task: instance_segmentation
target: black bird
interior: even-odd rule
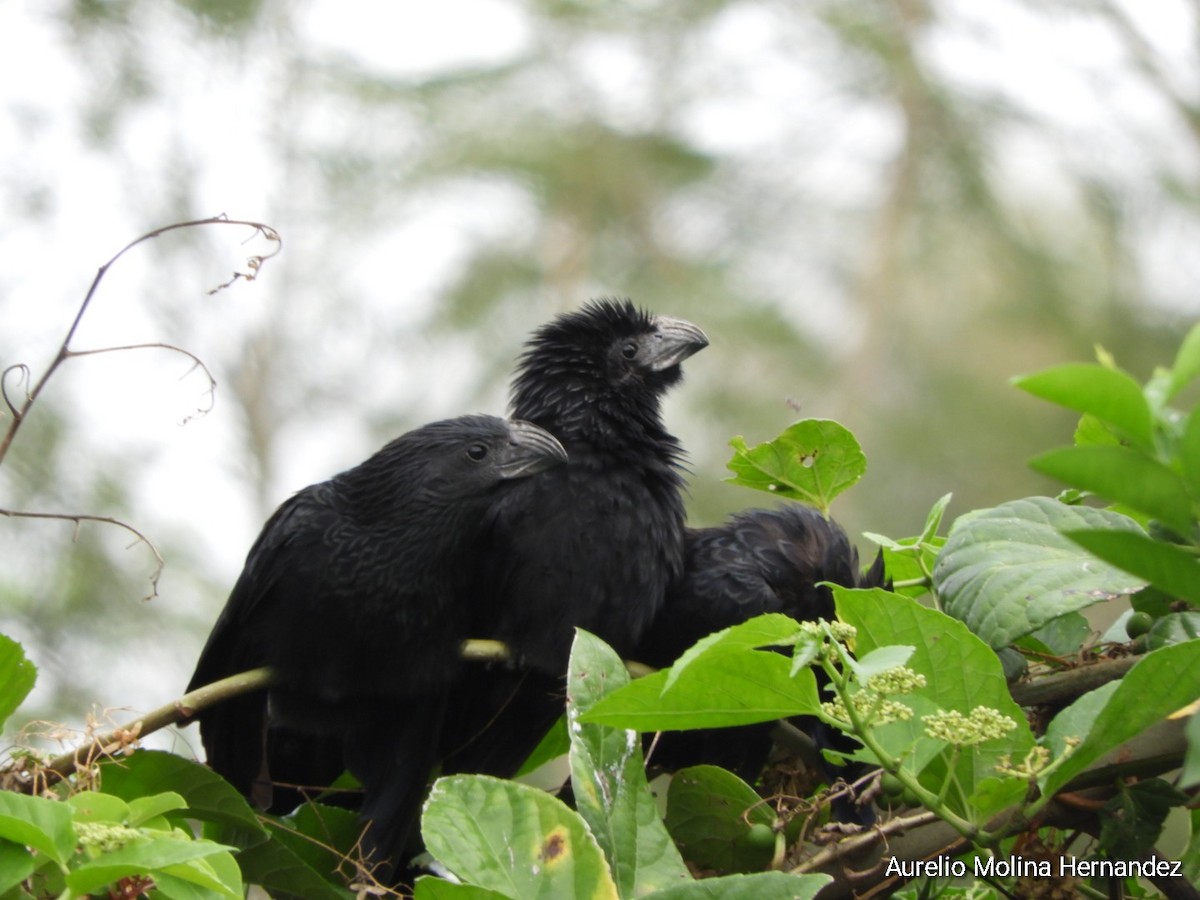
[[[562,445],[538,426],[486,416],[469,416],[430,424],[399,437],[358,466],[297,493],[272,514],[249,553],[244,568],[202,652],[188,690],[250,668],[270,665],[276,678],[268,690],[242,696],[201,712],[197,717],[210,766],[263,808],[272,806],[271,741],[313,734],[313,742],[296,755],[327,756],[332,735],[343,739],[345,763],[364,785],[363,818],[378,819],[368,831],[367,845],[388,858],[403,844],[432,763],[434,738],[449,683],[460,667],[459,643],[468,636],[465,613],[457,607],[486,508],[520,480],[567,461]]]
[[[661,615],[638,648],[637,659],[657,668],[668,666],[701,637],[765,613],[782,613],[801,621],[834,618],[832,594],[822,581],[848,587],[883,586],[884,578],[881,554],[866,573],[860,571],[858,553],[841,526],[810,507],[792,502],[774,509],[753,509],[735,513],[723,525],[687,530],[684,573],[672,583]]]
[[[639,310],[628,300],[603,299],[561,316],[539,329],[527,343],[512,384],[511,413],[553,432],[570,455],[568,464],[517,485],[492,505],[487,518],[489,535],[479,561],[474,591],[479,602],[478,633],[504,641],[513,653],[514,669],[467,672],[467,680],[456,692],[453,722],[448,723],[444,771],[512,776],[563,709],[563,680],[576,625],[593,632],[623,654],[631,653],[662,607],[668,584],[682,572],[684,523],[680,445],[661,423],[660,398],[682,378],[681,362],[708,345],[706,335],[692,323]]]
[[[886,587],[882,552],[867,571],[860,571],[858,553],[842,528],[811,507],[790,503],[775,509],[752,509],[735,514],[720,526],[687,530],[684,572],[671,586],[662,612],[633,657],[656,668],[668,667],[693,644],[706,635],[765,613],[782,613],[798,620],[834,619],[832,592],[821,581],[848,587]],[[672,771],[697,763],[720,765],[753,782],[768,757],[772,725],[706,730],[661,735],[651,758],[656,766]],[[799,719],[795,722],[822,746],[840,743],[816,719]]]

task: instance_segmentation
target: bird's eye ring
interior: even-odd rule
[[[482,443],[476,443],[469,446],[466,451],[466,455],[472,460],[478,462],[486,458],[488,454],[488,447]]]
[[[634,359],[638,353],[638,346],[635,342],[631,341],[624,344],[621,349],[621,353],[625,359],[630,360]]]

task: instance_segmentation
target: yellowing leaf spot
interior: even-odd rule
[[[548,865],[555,865],[568,851],[568,842],[566,829],[560,827],[551,831],[544,841],[538,854],[539,861]]]

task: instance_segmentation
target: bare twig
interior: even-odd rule
[[[216,289],[220,290],[238,280],[253,280],[266,260],[277,254],[282,246],[281,238],[273,228],[262,223],[245,220],[237,220],[221,215],[214,217],[173,224],[148,232],[126,245],[99,268],[78,310],[56,355],[40,378],[26,391],[24,399],[19,405],[13,402],[4,383],[3,397],[12,415],[12,421],[0,442],[0,464],[4,460],[19,428],[48,381],[62,363],[76,353],[71,349],[70,344],[102,281],[110,268],[129,251],[140,244],[172,231],[208,225],[235,225],[252,228],[259,234],[276,245],[271,254],[251,256],[247,262],[248,273],[235,273],[231,279]],[[15,370],[24,372],[26,385],[32,376],[29,368],[22,363],[5,369],[1,381],[6,382],[8,374]]]
[[[185,424],[195,418],[206,415],[213,408],[217,383],[210,369],[197,355],[179,346],[163,342],[142,343],[72,351],[68,352],[68,358],[102,354],[116,352],[149,349],[165,349],[185,356],[192,361],[193,365],[187,374],[198,368],[203,373],[208,383],[207,395],[208,399],[207,405],[198,407],[196,412],[184,418],[180,424]]]
[[[6,367],[0,375],[0,395],[12,419],[0,440],[0,464],[2,464],[21,426],[49,380],[63,363],[70,358],[126,350],[158,348],[180,353],[187,357],[203,371],[208,380],[210,401],[208,409],[199,407],[196,414],[186,417],[185,422],[211,409],[211,399],[216,383],[209,369],[195,354],[174,345],[163,343],[149,343],[75,351],[70,345],[106,273],[126,253],[140,244],[172,231],[208,225],[236,225],[249,228],[276,245],[270,254],[250,256],[246,264],[248,272],[235,272],[231,279],[209,293],[223,289],[238,280],[254,280],[265,261],[278,253],[282,246],[281,238],[273,228],[258,222],[230,219],[223,214],[215,217],[172,224],[149,232],[126,245],[99,268],[55,356],[43,374],[34,383],[32,371],[28,365],[20,363]],[[156,567],[151,577],[151,591],[147,600],[157,595],[158,581],[165,564],[160,552],[142,532],[127,523],[112,517],[95,515],[29,512],[0,509],[0,515],[11,517],[56,519],[73,521],[78,527],[84,520],[116,525],[132,533],[152,551],[156,561]],[[23,398],[15,399],[9,389],[10,376],[17,372],[16,383],[22,386]]]
[[[187,723],[199,712],[231,698],[267,688],[273,680],[273,672],[265,667],[236,674],[197,689],[134,720],[97,737],[78,747],[53,759],[36,773],[44,785],[53,784],[93,765],[102,758],[111,757],[133,745],[136,741],[169,725]]]
[[[143,599],[149,600],[156,596],[159,579],[165,566],[165,560],[155,545],[146,535],[126,522],[113,517],[87,514],[34,512],[0,508],[0,516],[13,518],[46,519],[75,522],[77,536],[79,527],[83,522],[88,521],[114,525],[127,531],[134,535],[136,539],[129,547],[143,542],[150,551],[156,560],[155,568],[150,577],[151,593]]]

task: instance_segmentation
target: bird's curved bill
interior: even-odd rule
[[[510,437],[499,463],[500,474],[505,478],[519,478],[529,476],[567,462],[567,453],[557,439],[547,431],[531,423],[520,420],[510,420],[508,424]]]
[[[686,320],[665,316],[655,316],[653,320],[654,330],[647,338],[650,343],[651,359],[650,366],[653,371],[660,371],[680,363],[709,344],[708,338],[702,329]]]

